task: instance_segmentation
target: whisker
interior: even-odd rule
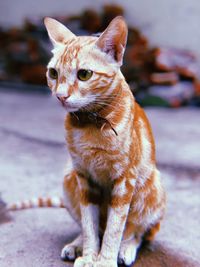
[[[113,104],[104,102],[95,101],[93,102],[95,105],[99,105],[101,107],[109,107],[107,106],[111,107],[116,108],[116,104],[115,106],[113,102]],[[119,105],[117,106],[120,110],[123,106],[123,105],[119,103],[116,103]]]

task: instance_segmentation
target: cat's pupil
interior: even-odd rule
[[[49,74],[50,78],[55,79],[59,78],[58,77],[58,73],[56,69],[52,68],[49,69]]]
[[[91,70],[80,69],[77,74],[78,79],[82,81],[86,81],[91,78],[91,77],[93,73]]]

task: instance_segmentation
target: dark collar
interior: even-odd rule
[[[76,111],[78,112],[74,112],[70,113],[70,114],[73,124],[78,125],[76,126],[82,127],[91,124],[96,125],[96,127],[102,130],[106,127],[110,127],[112,129],[116,136],[118,135],[116,131],[113,127],[110,121],[101,116],[100,115],[98,112],[86,112]]]

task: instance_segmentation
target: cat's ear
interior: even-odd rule
[[[45,17],[44,22],[45,25],[50,39],[54,46],[58,45],[56,44],[61,44],[66,42],[68,40],[76,37],[76,35],[75,35],[62,24],[56,20],[49,17]]]
[[[121,67],[122,64],[124,51],[126,46],[128,31],[127,26],[125,21],[122,16],[118,16],[112,20],[106,29],[100,36],[96,43],[97,46],[104,52],[110,55],[118,62]]]

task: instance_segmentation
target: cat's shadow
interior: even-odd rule
[[[191,259],[191,261],[183,255],[171,248],[167,247],[160,242],[156,241],[155,241],[150,244],[143,244],[138,253],[137,258],[134,264],[131,265],[131,267],[183,267],[193,267],[197,266]]]
[[[191,259],[191,261],[183,255],[176,251],[163,245],[161,241],[155,241],[151,243],[144,243],[141,247],[138,253],[136,261],[130,266],[133,267],[196,267],[199,265],[195,264]],[[65,237],[65,243],[73,240],[77,234],[73,234],[74,235],[69,237],[68,236],[67,241]],[[60,238],[58,242],[61,248],[64,243],[61,246],[61,239],[63,243],[64,238],[62,237]],[[119,265],[120,267],[124,267],[124,265]],[[67,263],[71,263],[73,262],[69,262]]]

